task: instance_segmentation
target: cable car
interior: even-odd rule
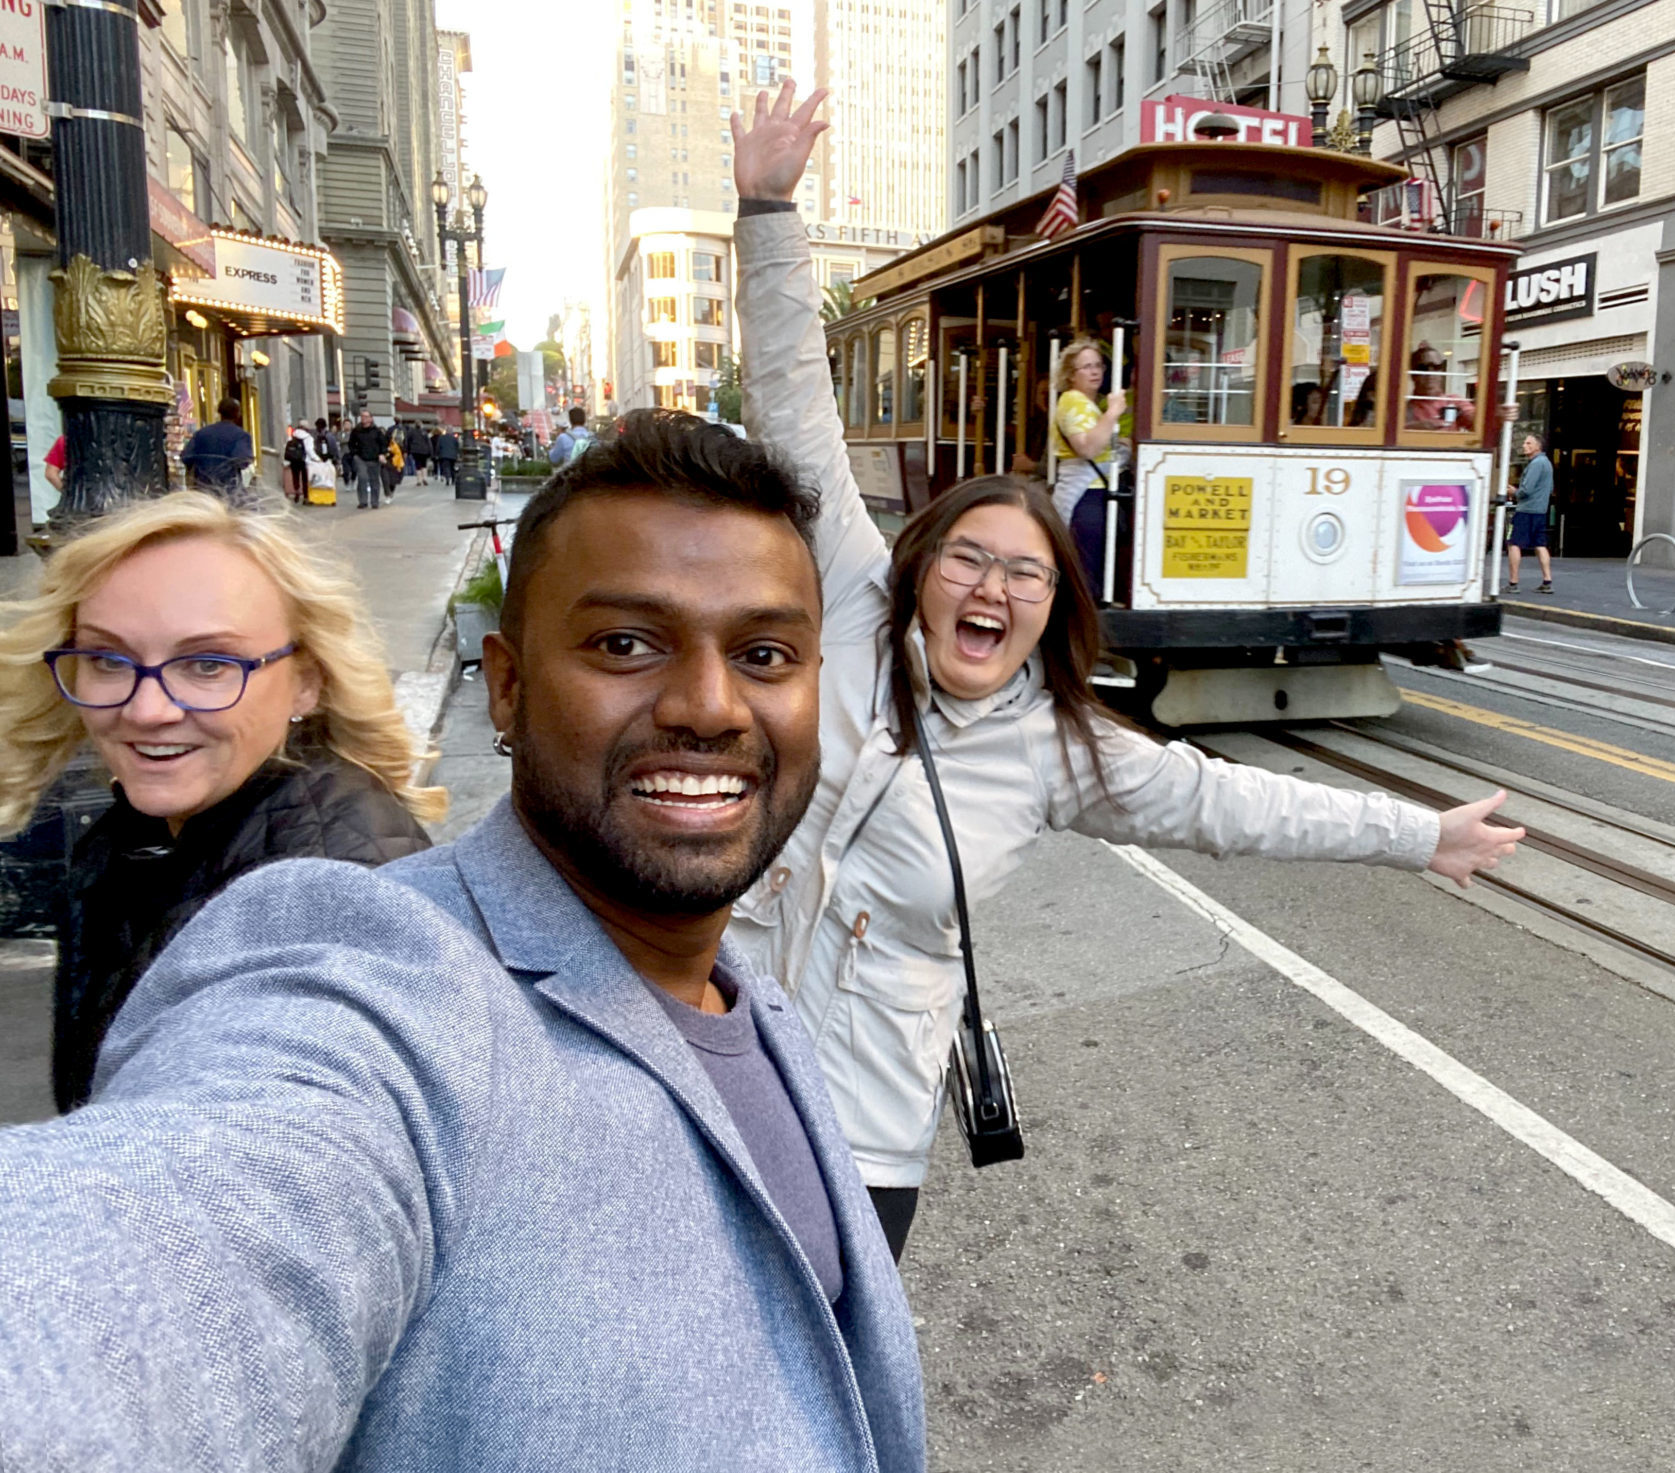
[[[1060,359],[1077,340],[1092,338],[1127,393],[1132,418],[1103,507],[1104,547],[1092,568],[1107,649],[1134,679],[1126,701],[1166,725],[1390,715],[1401,699],[1378,657],[1396,651],[1423,663],[1449,662],[1460,641],[1499,632],[1500,607],[1483,596],[1484,556],[1492,496],[1506,475],[1492,476],[1504,282],[1518,246],[1372,224],[1363,201],[1405,179],[1400,168],[1328,149],[1197,141],[1139,145],[1079,178],[1079,227],[1047,241],[1033,233],[1051,190],[960,227],[854,282],[861,309],[827,324],[832,379],[858,484],[878,514],[908,514],[959,479],[1003,470],[1055,479],[1057,454],[1048,432],[1062,386]]]

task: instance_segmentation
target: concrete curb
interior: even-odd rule
[[[441,755],[436,745],[449,699],[459,682],[461,665],[452,631],[453,621],[451,611],[445,618],[431,649],[425,670],[400,672],[393,681],[396,702],[421,754],[414,766],[414,783],[425,786]],[[480,531],[471,541],[459,565],[452,591],[456,594],[475,573],[486,553],[488,533]]]
[[[1539,604],[1519,598],[1502,598],[1500,602],[1504,612],[1521,617],[1591,630],[1596,632],[1675,645],[1675,626],[1666,626],[1618,616],[1599,615],[1545,603]]]

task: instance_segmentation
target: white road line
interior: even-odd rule
[[[1675,670],[1675,663],[1637,655],[1631,655],[1600,646],[1590,645],[1533,636],[1503,630],[1499,637],[1512,639],[1601,656],[1622,661],[1641,663],[1665,670]]]
[[[1212,924],[1254,956],[1315,997],[1513,1137],[1522,1142],[1659,1240],[1675,1247],[1675,1206],[1352,990],[1225,907],[1165,865],[1136,847],[1106,844],[1113,853]]]

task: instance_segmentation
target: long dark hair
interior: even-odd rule
[[[961,517],[975,508],[990,505],[1014,506],[1028,514],[1047,536],[1060,574],[1048,621],[1038,646],[1058,719],[1061,738],[1070,731],[1086,746],[1100,772],[1094,721],[1111,719],[1089,691],[1088,680],[1100,648],[1098,611],[1070,534],[1043,486],[1008,474],[972,478],[942,494],[908,520],[893,546],[888,634],[891,658],[891,691],[897,754],[904,754],[913,747],[914,685],[907,649],[908,635],[918,611],[919,589],[935,561],[938,546]]]

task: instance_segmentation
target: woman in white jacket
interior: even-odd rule
[[[820,785],[803,821],[772,867],[735,908],[729,935],[785,987],[813,1038],[841,1121],[898,1257],[913,1215],[941,1109],[943,1075],[964,992],[951,872],[926,776],[914,753],[912,709],[922,712],[974,905],[997,892],[1046,828],[1071,829],[1108,840],[1295,859],[1333,859],[1433,870],[1463,883],[1510,851],[1523,832],[1486,823],[1503,794],[1440,815],[1380,794],[1362,795],[1210,759],[1182,742],[1161,746],[1109,717],[1091,697],[1085,680],[1098,650],[1098,613],[1046,490],[1008,477],[985,477],[949,490],[908,523],[891,553],[868,516],[851,473],[833,398],[807,239],[792,197],[822,123],[813,119],[822,91],[797,108],[789,82],[774,104],[759,95],[752,125],[732,117],[740,214],[735,233],[746,424],[752,436],[778,445],[821,491],[817,546],[824,596]]]

